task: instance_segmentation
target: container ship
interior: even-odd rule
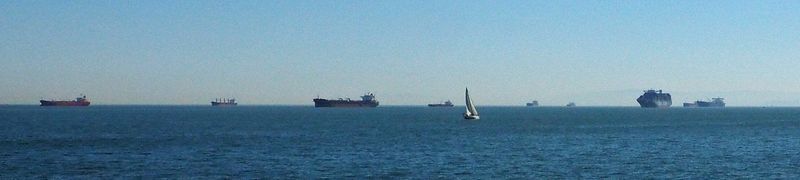
[[[538,107],[539,105],[538,101],[534,100],[534,101],[527,103],[526,104],[527,107]]]
[[[234,106],[238,105],[238,102],[237,104],[236,99],[227,99],[219,98],[211,102],[211,105],[214,106]]]
[[[643,93],[638,99],[637,97],[637,102],[639,103],[642,108],[665,108],[670,107],[672,103],[671,96],[669,93],[663,93],[662,90],[648,90]]]
[[[447,100],[442,103],[432,104],[428,104],[429,107],[452,107],[454,106],[450,100]]]
[[[699,101],[699,100],[692,103],[683,103],[683,106],[686,107],[725,107],[725,105],[724,98],[712,98],[712,101]]]
[[[375,100],[375,96],[371,93],[368,93],[362,96],[361,95],[362,100],[352,100],[348,98],[344,99],[340,98],[335,100],[324,99],[318,98],[313,99],[314,103],[315,103],[315,107],[377,107],[379,104],[379,102]]]
[[[89,102],[85,95],[81,95],[81,97],[77,97],[76,100],[66,100],[62,101],[56,100],[40,100],[41,105],[39,106],[89,106],[90,104],[90,100]]]

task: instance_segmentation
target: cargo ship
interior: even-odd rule
[[[87,99],[85,95],[81,95],[81,97],[77,97],[76,100],[40,100],[41,105],[39,106],[89,106],[91,102]]]
[[[211,102],[211,105],[214,106],[234,106],[238,105],[238,102],[237,104],[236,99],[229,99],[219,98],[214,101]]]
[[[662,90],[655,91],[657,90],[648,90],[643,92],[645,93],[636,99],[642,108],[665,108],[670,107],[672,103],[671,96],[669,93],[665,93],[664,94]]]
[[[538,107],[539,105],[538,101],[534,100],[534,101],[527,103],[526,104],[527,107]]]
[[[699,100],[692,103],[683,103],[683,106],[686,107],[725,107],[725,105],[724,98],[718,98],[720,97],[716,98],[712,98],[712,101],[699,101]]]
[[[432,104],[428,104],[429,107],[452,107],[454,106],[450,100],[447,100],[442,103]]]
[[[348,98],[344,99],[340,98],[335,100],[324,99],[318,98],[313,99],[314,103],[315,103],[315,107],[377,107],[379,104],[379,102],[375,100],[375,96],[371,93],[368,93],[360,97],[363,100],[352,100]]]

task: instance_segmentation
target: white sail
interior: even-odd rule
[[[474,104],[473,104],[471,99],[469,96],[468,89],[466,89],[465,97],[466,101],[466,112],[465,114],[469,116],[477,116],[478,114],[477,110],[475,108]]]
[[[469,100],[468,95],[466,99],[467,99],[466,103],[467,101],[467,105],[465,107],[466,111],[465,109],[466,112],[463,114],[467,116],[471,116],[473,115],[470,111],[470,106],[471,104]]]

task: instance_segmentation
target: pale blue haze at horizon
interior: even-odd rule
[[[634,99],[645,89],[656,88],[671,92],[675,103],[719,96],[726,97],[730,105],[800,105],[798,76],[800,35],[800,2],[786,1],[469,1],[245,1],[226,2],[205,1],[2,1],[0,7],[0,104],[33,104],[40,98],[69,98],[85,92],[95,104],[205,104],[217,97],[236,97],[243,104],[310,104],[313,97],[357,97],[367,91],[374,92],[382,104],[411,105],[431,103],[447,99],[463,105],[463,89],[468,86],[476,103],[487,105],[521,105],[536,98],[544,105],[563,105],[573,100],[579,105],[607,105],[636,106]]]

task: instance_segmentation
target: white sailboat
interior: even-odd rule
[[[467,88],[465,93],[466,105],[466,112],[463,114],[465,119],[475,119],[475,120],[479,119],[479,116],[477,111],[470,97],[469,96],[468,90]]]

